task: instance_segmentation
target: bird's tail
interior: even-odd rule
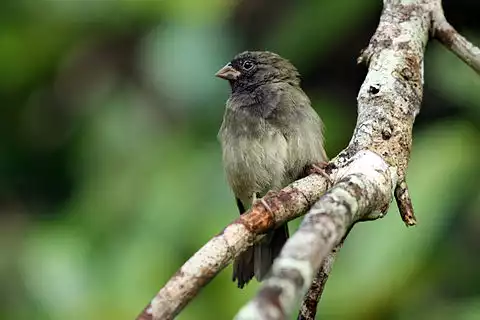
[[[232,280],[237,282],[238,288],[242,288],[253,278],[254,274],[254,247],[249,247],[246,251],[242,253],[234,260],[233,267],[233,273]]]
[[[254,247],[254,273],[257,280],[259,281],[263,280],[270,270],[274,259],[279,255],[282,248],[289,236],[288,226],[289,225],[285,224],[271,232],[259,243]]]
[[[259,243],[248,249],[236,258],[233,265],[233,281],[237,281],[238,288],[242,288],[255,276],[258,281],[263,280],[270,270],[273,261],[279,254],[282,248],[289,236],[288,225],[284,223],[284,225],[267,234],[265,238]]]

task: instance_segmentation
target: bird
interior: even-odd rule
[[[279,190],[294,181],[305,176],[310,168],[322,169],[328,160],[324,147],[323,123],[320,117],[312,107],[309,99],[301,87],[300,73],[290,61],[273,52],[265,51],[246,51],[238,54],[214,75],[226,80],[230,83],[231,92],[226,104],[222,122],[218,135],[222,151],[222,161],[227,181],[234,194],[240,215],[269,191]],[[234,261],[232,280],[237,282],[238,288],[242,288],[254,277],[261,282],[268,274],[274,260],[279,254],[289,236],[288,225],[286,223],[267,233],[261,241],[240,254]]]

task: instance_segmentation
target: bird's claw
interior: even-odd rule
[[[252,196],[252,207],[257,201],[261,203],[267,211],[271,213],[273,212],[271,208],[264,198],[262,198],[258,199],[257,195],[255,192]],[[267,194],[268,196],[268,193]]]
[[[266,199],[265,201],[262,197],[260,200],[259,198],[260,203],[265,207],[265,209],[271,213],[272,213],[272,209],[271,208],[266,201]]]
[[[330,177],[328,173],[327,174],[325,170],[328,166],[328,163],[326,162],[321,162],[317,163],[311,164],[308,170],[308,174],[318,174],[324,177],[327,181],[330,187],[331,186],[333,185],[333,181]]]

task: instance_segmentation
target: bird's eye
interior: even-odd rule
[[[248,60],[247,60],[243,62],[242,66],[245,70],[249,70],[253,68],[254,65],[252,61]]]

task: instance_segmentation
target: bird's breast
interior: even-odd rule
[[[263,194],[270,189],[281,188],[288,154],[288,146],[285,137],[278,131],[265,122],[257,119],[258,123],[254,126],[238,123],[236,129],[226,127],[221,137],[223,153],[223,161],[228,181],[232,188],[236,196],[240,198],[243,202],[248,202],[254,192]]]

